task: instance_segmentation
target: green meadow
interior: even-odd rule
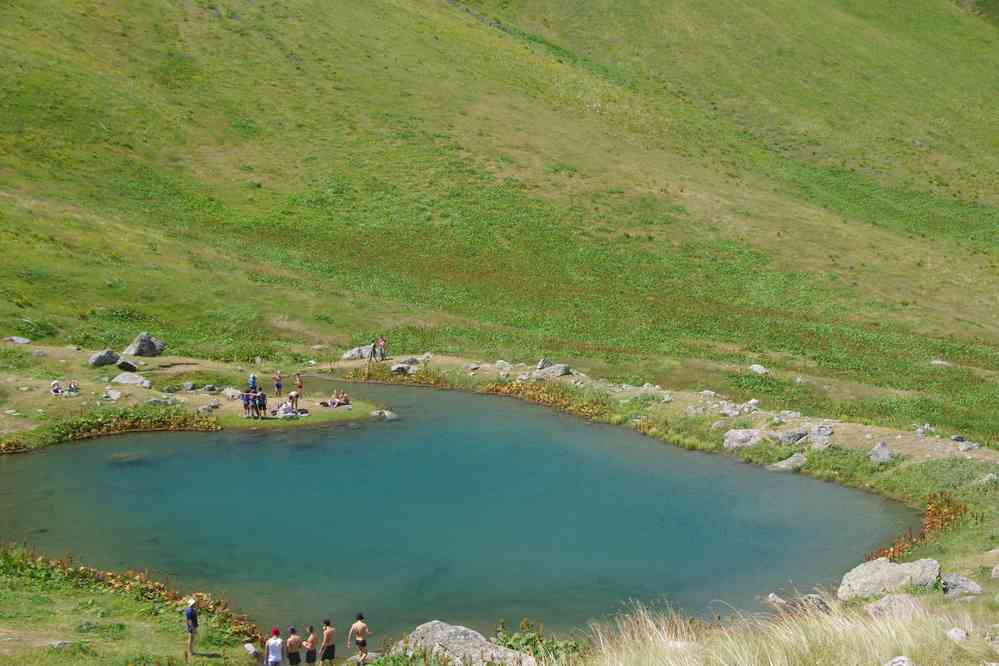
[[[551,355],[615,380],[717,390],[811,413],[904,427],[924,421],[994,445],[999,438],[999,87],[999,13],[994,2],[839,0],[832,3],[703,1],[430,0],[114,2],[9,0],[0,4],[0,248],[0,333],[92,348],[123,345],[141,329],[163,336],[174,353],[221,360],[302,358],[312,344],[348,345],[384,332],[394,349],[524,361]],[[763,379],[746,372],[755,361],[775,371]]]

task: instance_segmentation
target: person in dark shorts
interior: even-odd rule
[[[266,394],[262,391],[258,391],[255,397],[256,403],[256,411],[259,418],[263,418],[267,416],[267,401]]]
[[[352,637],[358,650],[359,660],[363,664],[367,656],[367,638],[372,633],[369,627],[365,622],[364,613],[358,613],[356,622],[350,628],[347,639],[348,646]]]
[[[289,636],[285,641],[286,656],[288,663],[292,666],[298,666],[301,662],[301,650],[303,643],[301,638],[297,633],[295,627],[288,627]]]
[[[184,612],[187,635],[188,635],[187,646],[185,652],[185,662],[195,655],[194,648],[194,643],[198,627],[198,614],[196,605],[196,601],[193,597],[188,600],[187,607]]]
[[[283,382],[283,378],[281,370],[277,370],[273,376],[273,382],[275,394],[277,397],[282,395]]]
[[[335,656],[335,629],[332,627],[330,619],[326,619],[323,623],[323,639],[320,654],[321,663],[332,666]]]
[[[309,625],[307,629],[308,634],[306,639],[303,643],[303,647],[305,650],[305,664],[315,664],[317,660],[316,638],[314,626]]]
[[[251,392],[249,390],[241,392],[240,397],[243,405],[244,413],[244,418],[250,418],[251,414],[251,406],[252,396]]]

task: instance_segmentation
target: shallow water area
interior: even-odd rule
[[[202,589],[222,594],[262,626],[319,624],[328,616],[341,631],[362,610],[380,639],[395,638],[425,620],[440,619],[489,631],[499,619],[514,625],[524,616],[545,622],[547,630],[564,631],[624,608],[628,601],[669,602],[692,614],[755,607],[760,594],[792,584],[802,590],[833,582],[866,553],[916,523],[915,512],[875,496],[795,475],[778,474],[723,458],[676,449],[623,428],[595,425],[519,401],[471,394],[385,386],[351,386],[354,397],[386,403],[402,417],[397,421],[261,432],[140,434],[66,445],[33,455],[0,457],[0,539],[25,540],[49,556],[69,554],[100,569],[146,568],[183,590]]]

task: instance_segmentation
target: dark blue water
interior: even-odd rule
[[[393,637],[425,620],[437,618],[489,630],[500,618],[514,623],[524,616],[545,621],[549,629],[564,630],[621,609],[628,600],[668,601],[691,613],[706,612],[718,599],[742,609],[755,607],[757,596],[790,583],[801,589],[832,582],[866,553],[914,523],[913,512],[873,496],[798,476],[776,474],[726,459],[676,449],[620,428],[597,426],[513,400],[417,389],[369,386],[352,388],[354,395],[386,402],[403,417],[397,422],[261,433],[144,434],[63,446],[39,454],[0,458],[0,540],[27,540],[51,556],[72,552],[80,560],[102,568],[148,568],[183,588],[219,591],[262,625],[317,623],[328,616],[342,629],[356,612],[364,611],[381,637]]]

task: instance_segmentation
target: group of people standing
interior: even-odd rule
[[[244,410],[244,418],[262,418],[268,416],[267,401],[267,396],[260,386],[256,374],[250,374],[247,389],[240,394]],[[296,390],[289,392],[285,401],[275,410],[274,415],[280,415],[297,414],[299,410],[299,401],[304,393],[304,381],[300,373],[295,373],[294,378]],[[283,378],[281,370],[277,370],[273,376],[274,396],[282,397],[283,385]]]
[[[304,640],[298,633],[295,627],[288,627],[288,638],[282,638],[280,629],[276,626],[272,628],[270,638],[265,641],[261,638],[261,650],[251,643],[244,644],[248,653],[264,666],[282,666],[286,661],[291,666],[319,663],[323,666],[332,666],[336,657],[336,631],[330,619],[323,620],[321,640],[317,637],[314,626],[308,625]],[[365,620],[363,613],[358,613],[347,635],[346,644],[354,643],[362,664],[368,655],[367,641],[372,632]],[[194,650],[194,642],[198,627],[198,615],[195,599],[191,598],[184,613],[188,638],[185,661],[196,654]]]
[[[307,629],[307,636],[303,641],[294,627],[288,627],[288,639],[282,639],[280,629],[275,626],[271,632],[271,638],[264,643],[264,666],[281,666],[286,659],[290,666],[301,665],[304,651],[304,664],[315,664],[318,658],[320,664],[332,666],[336,656],[335,631],[329,619],[323,621],[322,642],[317,639],[314,627],[310,625]],[[372,633],[365,621],[363,613],[358,613],[355,622],[350,628],[346,641],[347,646],[353,641],[356,647],[362,664],[367,656],[367,638]]]

